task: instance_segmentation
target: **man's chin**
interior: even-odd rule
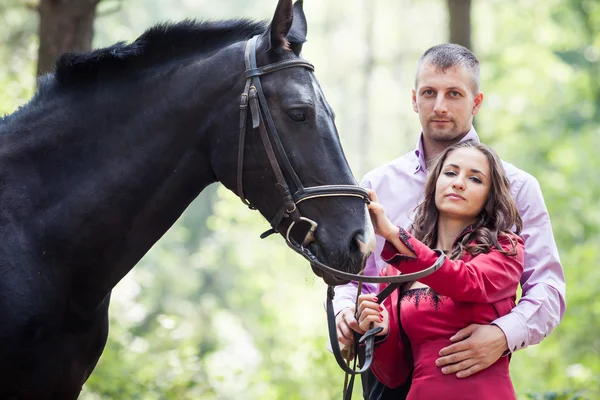
[[[433,140],[437,142],[442,142],[446,143],[451,142],[456,142],[460,140],[464,135],[464,134],[457,133],[454,129],[448,128],[450,129],[440,129],[430,130],[429,139]]]
[[[428,129],[425,133],[428,139],[433,141],[447,144],[451,144],[459,142],[469,131],[468,129],[464,132],[460,129],[453,123],[449,123],[447,127],[437,127],[430,125],[432,123],[428,124]]]

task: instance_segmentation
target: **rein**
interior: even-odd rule
[[[328,286],[327,293],[326,309],[329,337],[335,359],[342,370],[346,373],[346,377],[344,385],[344,400],[349,400],[352,396],[353,385],[355,376],[365,373],[370,367],[373,361],[375,336],[384,328],[380,327],[374,327],[372,323],[370,328],[361,338],[354,331],[354,347],[352,351],[348,352],[349,358],[353,358],[353,364],[352,368],[344,358],[337,339],[337,330],[333,305],[333,301],[335,293],[333,286]],[[381,304],[392,292],[400,287],[403,283],[420,279],[429,275],[439,269],[443,264],[446,257],[444,252],[440,250],[433,250],[438,254],[438,258],[433,265],[419,272],[395,276],[395,280],[376,295],[378,304]],[[356,366],[358,362],[358,354],[359,346],[364,343],[365,350],[364,362],[360,369],[356,371]],[[356,302],[355,307],[355,318],[358,319],[358,297],[361,291],[362,282],[359,282]]]

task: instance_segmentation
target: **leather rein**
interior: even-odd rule
[[[441,267],[445,258],[444,252],[438,251],[439,257],[431,267],[415,273],[393,276],[379,277],[359,275],[340,271],[322,263],[306,247],[315,240],[314,233],[318,227],[318,223],[300,214],[297,205],[303,201],[324,197],[348,196],[362,198],[368,205],[370,201],[367,191],[358,185],[325,185],[310,187],[304,187],[290,162],[274,123],[260,80],[261,76],[288,68],[299,67],[314,71],[314,66],[304,59],[299,58],[280,61],[260,67],[257,66],[256,52],[259,36],[255,36],[246,43],[244,55],[246,69],[245,73],[246,79],[245,87],[240,99],[239,139],[237,174],[237,192],[242,201],[251,209],[256,209],[244,196],[243,183],[243,173],[246,125],[249,108],[253,129],[258,128],[268,159],[277,181],[275,185],[281,194],[283,205],[270,221],[271,229],[262,234],[261,239],[278,232],[283,221],[291,218],[290,225],[284,233],[286,244],[309,261],[311,265],[330,275],[349,281],[391,284],[377,296],[380,303],[390,294],[403,283],[425,277]],[[359,371],[349,367],[342,355],[337,340],[335,318],[333,306],[334,287],[329,285],[327,292],[327,314],[330,340],[335,358],[342,369],[348,374],[354,376],[368,370],[372,362],[375,336],[382,328],[371,329],[355,343],[355,351],[360,343],[365,343],[365,363]],[[301,244],[292,239],[290,232],[302,222],[309,224]],[[285,177],[287,175],[297,190],[292,193]]]

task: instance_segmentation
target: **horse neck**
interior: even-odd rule
[[[223,75],[223,59],[206,60],[164,72],[159,79],[141,79],[118,90],[98,86],[85,91],[65,93],[47,102],[29,106],[31,113],[22,112],[11,124],[29,132],[16,132],[3,138],[12,150],[0,156],[3,175],[21,183],[21,193],[8,197],[2,192],[4,210],[11,209],[10,229],[21,229],[30,247],[45,254],[44,262],[62,266],[83,296],[92,296],[97,302],[126,274],[178,218],[193,199],[209,184],[215,181],[210,158],[210,130],[214,120],[218,118],[214,99],[223,99],[223,94],[235,91],[231,86],[243,72],[241,64],[236,77]],[[235,118],[231,118],[233,131],[237,125]]]

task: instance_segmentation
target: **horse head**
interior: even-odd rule
[[[332,274],[315,267],[318,263],[331,265],[335,270],[357,274],[373,249],[374,236],[366,205],[366,197],[360,191],[343,152],[334,120],[334,112],[327,102],[310,64],[302,58],[301,51],[306,38],[307,24],[301,1],[280,0],[271,23],[265,32],[245,44],[246,72],[241,79],[247,84],[240,98],[240,130],[235,132],[221,132],[213,147],[213,167],[218,179],[271,222],[272,231],[283,235],[290,246],[317,260],[312,269],[328,283],[340,283]]]

